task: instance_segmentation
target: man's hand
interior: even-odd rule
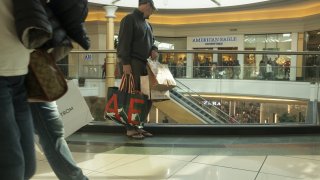
[[[156,60],[156,59],[159,55],[157,51],[156,50],[152,50],[151,53],[151,58],[152,60]]]
[[[127,75],[132,73],[131,65],[123,65],[123,73]]]

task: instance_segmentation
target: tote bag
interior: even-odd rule
[[[116,122],[124,125],[135,126],[142,126],[146,119],[148,115],[150,108],[150,103],[147,96],[141,93],[134,90],[134,82],[132,74],[128,75],[130,76],[124,75],[122,76],[122,80],[119,88],[117,87],[109,87],[107,95],[107,101],[104,112],[106,119],[110,119]]]

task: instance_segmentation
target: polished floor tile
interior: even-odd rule
[[[169,178],[169,180],[254,180],[256,175],[257,175],[257,172],[251,171],[247,171],[236,169],[208,165],[195,163],[189,163],[189,164]]]
[[[277,175],[270,174],[260,173],[259,174],[256,179],[257,180],[305,180],[307,179],[297,178],[289,177]]]
[[[170,159],[154,156],[146,156],[146,157],[139,160],[130,162],[112,169],[105,171],[106,173],[111,174],[118,176],[130,177],[134,177],[134,179],[164,179],[168,178],[187,164],[189,162],[183,161]]]
[[[199,156],[192,161],[193,162],[197,162],[197,163],[213,165],[218,166],[234,168],[246,170],[257,171],[260,169],[262,164],[266,157],[264,156],[227,156],[214,155],[210,156]]]
[[[268,156],[268,157],[262,167],[261,172],[266,173],[278,175],[295,178],[308,179],[320,179],[320,162],[319,160],[307,159],[292,157],[280,156]]]
[[[214,136],[210,137],[202,136],[161,136],[150,138],[143,140],[133,140],[128,138],[123,135],[77,133],[67,138],[68,143],[77,164],[91,180],[208,180],[312,180],[320,180],[320,145],[320,139],[316,136],[270,136],[252,137]],[[36,147],[37,163],[37,173],[31,180],[50,180],[57,179],[40,148]]]

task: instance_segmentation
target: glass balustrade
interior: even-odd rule
[[[319,73],[320,52],[286,52],[264,51],[232,51],[174,50],[172,51],[161,51],[157,61],[167,65],[177,82],[177,87],[170,91],[170,100],[155,103],[148,117],[149,123],[168,124],[201,124],[218,125],[222,124],[232,126],[241,124],[269,125],[308,124],[318,125]],[[114,122],[104,119],[103,114],[106,102],[106,91],[105,84],[110,81],[115,80],[114,86],[118,86],[121,74],[115,51],[73,51],[69,56],[58,64],[68,79],[72,79],[77,83],[89,106],[92,114],[95,118],[94,123],[103,124],[113,124]]]

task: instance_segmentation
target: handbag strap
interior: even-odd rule
[[[135,92],[135,88],[134,79],[132,74],[126,75],[127,74],[123,74],[120,85],[119,90],[125,92],[132,94],[136,93]]]

